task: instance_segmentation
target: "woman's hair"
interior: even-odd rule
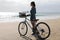
[[[35,7],[36,6],[34,1],[32,1],[31,4],[32,5]]]

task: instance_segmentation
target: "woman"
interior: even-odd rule
[[[33,20],[36,20],[36,7],[35,2],[31,2],[31,11],[30,9],[31,17],[30,18],[32,26],[33,26],[33,30],[31,31],[33,31],[32,35],[34,35],[36,32],[35,21]]]

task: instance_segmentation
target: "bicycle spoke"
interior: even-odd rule
[[[39,36],[40,34],[41,38],[45,38],[44,39],[49,37],[50,33],[50,29],[48,25],[46,23],[42,22],[41,22],[36,25],[37,27],[38,32],[39,30]]]
[[[25,24],[22,24],[22,27],[20,32],[23,34],[26,32],[26,30],[25,32],[26,28]]]
[[[19,34],[23,36],[27,34],[27,29],[28,31],[27,25],[23,22],[21,22],[18,27],[18,30]]]

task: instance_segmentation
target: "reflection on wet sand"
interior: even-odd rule
[[[33,40],[32,38],[25,36],[19,36],[25,39],[26,40]],[[46,39],[41,39],[40,36],[35,35],[33,36],[37,39],[34,40],[45,40]]]
[[[26,36],[20,36],[26,40],[32,40],[32,39]]]

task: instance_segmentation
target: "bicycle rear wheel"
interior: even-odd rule
[[[25,36],[27,34],[28,28],[26,23],[24,22],[20,22],[19,26],[18,27],[18,31],[21,36]]]
[[[40,39],[45,39],[49,37],[50,35],[50,29],[49,25],[43,22],[41,22],[36,25],[36,26],[39,33],[39,36],[42,38]]]

